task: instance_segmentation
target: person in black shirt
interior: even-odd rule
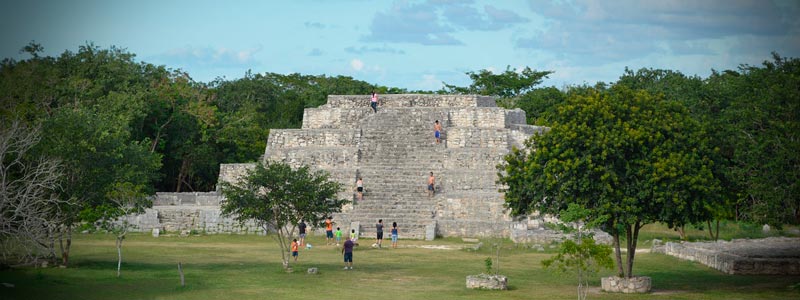
[[[383,226],[382,219],[379,219],[378,223],[376,224],[377,240],[377,244],[380,249],[381,247],[383,236]]]
[[[299,243],[301,247],[305,247],[305,243],[306,229],[307,226],[302,219],[300,222],[298,225],[299,233]]]

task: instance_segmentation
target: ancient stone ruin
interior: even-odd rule
[[[695,261],[728,274],[793,275],[800,275],[800,238],[775,237],[760,239],[736,239],[731,241],[705,242],[668,242],[662,246],[654,246],[653,252],[666,254],[690,261]]]
[[[510,110],[497,107],[494,98],[474,95],[435,95],[404,94],[380,96],[382,104],[375,114],[369,106],[370,97],[366,95],[331,95],[324,106],[305,109],[302,129],[271,129],[263,159],[284,161],[296,166],[307,165],[330,172],[334,179],[344,184],[347,189],[338,196],[355,201],[343,208],[343,212],[333,217],[344,232],[354,228],[368,238],[374,236],[376,222],[382,218],[387,229],[396,221],[401,230],[401,238],[431,239],[435,236],[457,236],[468,237],[499,236],[510,237],[518,242],[544,242],[563,237],[542,227],[544,219],[536,216],[513,221],[503,207],[503,195],[498,190],[496,166],[513,147],[521,147],[526,139],[544,128],[527,125],[524,111],[518,109]],[[238,227],[229,219],[219,217],[219,194],[172,194],[159,194],[156,205],[141,217],[140,231],[148,231],[159,226],[210,232],[258,232],[258,228]],[[234,181],[254,164],[225,164],[220,167],[220,181]],[[363,200],[358,201],[354,190],[356,179],[363,178],[365,189]],[[435,193],[429,198],[426,188],[430,171],[436,176]],[[433,126],[438,119],[443,128],[441,143],[436,145]]]

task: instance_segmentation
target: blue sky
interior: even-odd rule
[[[645,67],[674,69],[690,75],[707,76],[711,70],[735,69],[741,63],[756,65],[769,58],[772,50],[789,57],[800,57],[800,1],[732,0],[694,1],[672,0],[649,1],[609,0],[542,1],[534,0],[460,1],[450,0],[398,1],[197,1],[35,1],[0,1],[0,57],[26,58],[18,50],[32,40],[42,44],[47,55],[56,55],[89,42],[104,48],[115,45],[136,54],[138,60],[185,70],[196,80],[207,82],[219,76],[228,79],[241,78],[248,69],[255,73],[263,72],[344,75],[372,83],[411,89],[436,90],[443,83],[466,85],[470,82],[465,72],[483,69],[502,71],[507,67],[555,71],[543,85],[561,87],[565,85],[616,81],[626,66],[635,69]]]

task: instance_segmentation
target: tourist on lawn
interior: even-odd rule
[[[293,239],[293,243],[292,241],[291,246],[292,256],[294,257],[294,261],[296,262],[298,258],[299,254],[298,240],[297,239]]]
[[[338,226],[334,234],[336,241],[336,245],[339,246],[342,237],[342,233],[339,227]]]
[[[381,247],[381,246],[383,238],[383,226],[382,219],[379,219],[377,224],[376,225],[376,231],[377,245],[380,249]]]
[[[355,229],[351,229],[351,234],[350,232],[349,238],[356,246],[357,244],[358,237],[355,230]]]
[[[354,244],[353,242],[349,237],[345,242],[342,248],[342,253],[344,257],[344,268],[345,270],[350,269],[352,270],[353,266],[353,252]]]
[[[305,247],[305,243],[306,231],[307,226],[305,222],[302,220],[300,220],[300,223],[298,224],[299,236],[299,240],[300,246]]]
[[[393,222],[391,232],[392,248],[397,248],[398,232],[398,227],[396,222]]]
[[[333,223],[332,218],[330,215],[325,222],[326,230],[326,245],[329,245],[333,243],[333,231],[332,227],[334,222]]]

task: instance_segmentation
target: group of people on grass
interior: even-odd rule
[[[355,229],[351,229],[350,234],[342,245],[341,252],[344,259],[344,270],[353,269],[353,248],[358,245],[358,235]],[[291,246],[291,254],[296,262],[299,256],[299,247],[306,247],[305,239],[307,231],[307,225],[302,219],[298,225],[298,238],[293,239]],[[326,233],[326,245],[334,245],[339,246],[342,238],[342,233],[339,226],[333,232],[333,218],[329,216],[325,221]],[[381,218],[376,225],[376,235],[377,241],[375,246],[382,249],[383,233],[384,226]],[[399,235],[399,228],[396,222],[393,222],[391,230],[391,247],[396,249]]]

